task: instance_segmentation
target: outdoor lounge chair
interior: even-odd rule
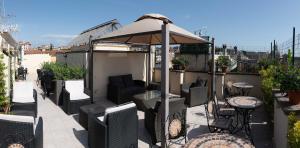
[[[33,89],[33,82],[25,81],[21,81],[19,82],[15,82],[13,88],[13,89],[10,94],[11,94],[11,104],[12,102],[11,110],[14,112],[22,113],[20,114],[21,116],[23,112],[24,114],[22,115],[32,115],[33,112],[34,117],[37,117],[37,97],[37,93],[35,89]]]
[[[67,82],[66,80],[62,91],[63,95],[63,110],[68,114],[74,114],[79,112],[79,108],[84,105],[90,104],[91,102],[90,97],[84,93],[84,84],[83,80],[68,80]]]
[[[2,148],[6,148],[14,144],[17,145],[17,144],[21,145],[26,148],[43,148],[43,121],[41,117],[36,121],[35,121],[33,117],[24,116],[0,114],[0,147]]]
[[[208,92],[203,89],[201,89],[202,87],[207,85],[207,80],[201,80],[199,85],[195,83],[191,85],[187,84],[185,84],[181,85],[181,97],[184,97],[185,99],[185,103],[187,106],[188,107],[193,107],[201,105],[201,98],[207,95]],[[195,86],[192,86],[193,85]]]
[[[170,125],[173,124],[173,123],[181,125],[181,129],[180,129],[174,128],[176,129],[170,128],[169,131],[169,138],[172,139],[176,139],[183,136],[186,141],[186,107],[184,103],[185,98],[170,98],[169,103],[169,118],[168,116],[169,122],[169,127],[173,127]],[[158,142],[162,141],[161,140],[161,120],[162,110],[160,106],[161,102],[159,100],[156,104],[154,109],[152,108],[148,109],[145,113],[145,126],[151,137],[152,143],[154,145]],[[178,122],[179,123],[174,123],[176,122]]]
[[[43,97],[45,98],[45,96],[48,96],[49,97],[51,92],[52,94],[54,91],[55,82],[53,81],[54,79],[54,73],[51,71],[43,71],[42,78],[41,83],[42,81],[41,85],[44,93]]]
[[[27,68],[21,67],[20,66],[17,70],[18,74],[17,72],[18,76],[18,79],[22,80],[26,80],[27,70]]]
[[[119,106],[108,108],[99,116],[89,116],[88,127],[88,143],[90,148],[138,148],[138,122],[137,109],[135,103],[124,104]]]
[[[92,103],[94,104],[85,105],[80,107],[79,112],[79,124],[84,128],[87,130],[88,130],[88,116],[93,116],[98,115],[105,112],[105,108],[102,104]]]
[[[114,76],[110,76],[109,78],[109,82],[107,90],[107,96],[109,100],[117,104],[121,104],[123,103],[133,101],[131,100],[133,95],[145,92],[145,82],[140,80],[133,80],[132,75],[130,74],[127,75]]]

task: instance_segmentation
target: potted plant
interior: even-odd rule
[[[60,105],[61,92],[62,90],[64,80],[81,79],[84,77],[85,71],[84,69],[80,67],[71,66],[63,65],[65,64],[50,62],[52,63],[46,62],[42,64],[42,69],[53,72],[54,76],[54,87],[54,97],[51,97],[51,99],[55,104]]]
[[[172,61],[174,71],[175,70],[185,70],[189,63],[186,57],[182,56],[178,56],[180,57],[175,57]]]
[[[287,93],[291,103],[294,104],[299,104],[300,102],[300,71],[298,68],[294,67],[291,67],[286,71],[281,72],[280,77],[279,75],[280,83],[280,90]]]
[[[5,76],[4,70],[6,69],[4,62],[3,64],[3,56],[1,53],[0,58],[0,102],[1,112],[2,110],[5,114],[9,113],[10,109],[10,102],[7,96],[6,95],[5,78],[4,80]]]
[[[229,65],[230,67],[231,63],[231,62],[228,56],[219,56],[217,60],[217,64],[220,68],[221,67],[223,73],[226,73],[228,68]]]

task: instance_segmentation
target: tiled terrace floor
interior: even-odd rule
[[[43,117],[44,123],[44,148],[78,148],[87,147],[87,132],[81,127],[77,121],[78,117],[77,115],[69,116],[63,112],[61,108],[55,105],[51,100],[47,98],[43,99],[41,95],[41,90],[37,87],[38,93],[38,108],[39,116]],[[255,146],[261,148],[265,148],[272,147],[272,130],[268,123],[268,119],[264,110],[262,106],[254,112],[253,117],[252,124],[252,128],[254,139]],[[200,106],[200,107],[189,108],[187,112],[188,134],[187,133],[188,140],[198,135],[208,132],[206,119],[204,115],[205,115],[204,108]],[[139,111],[138,113],[139,119],[139,147],[144,148],[149,148],[150,138],[147,132],[144,127],[144,113]],[[184,144],[184,140],[180,140],[182,141],[172,143],[171,147],[180,147]],[[108,102],[102,102],[108,106],[111,106],[112,104]]]

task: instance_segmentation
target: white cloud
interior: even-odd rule
[[[58,39],[72,39],[76,37],[78,35],[74,35],[60,34],[45,34],[47,35],[42,35],[43,38],[47,38]]]

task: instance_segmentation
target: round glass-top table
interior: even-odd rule
[[[254,148],[250,141],[236,136],[224,133],[207,133],[209,134],[204,134],[190,140],[184,147],[185,148]]]
[[[251,114],[254,110],[262,105],[262,101],[261,101],[254,97],[248,96],[236,96],[238,97],[233,97],[228,100],[228,104],[234,108],[236,108],[235,109],[237,113],[236,120],[238,123],[236,126],[235,130],[232,132],[235,133],[239,131],[244,130],[246,134],[250,139],[252,143],[254,143],[253,142],[250,125],[250,120]],[[241,116],[240,120],[239,117],[239,116]]]
[[[233,83],[232,86],[238,89],[239,91],[240,89],[240,94],[244,96],[244,95],[248,95],[248,94],[251,88],[252,89],[254,86],[245,82],[235,82],[237,83]]]

